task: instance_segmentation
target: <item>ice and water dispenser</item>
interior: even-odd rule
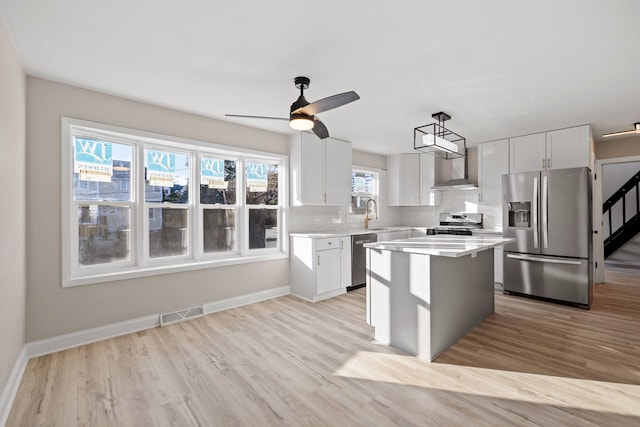
[[[531,228],[531,202],[510,202],[507,204],[508,210],[508,223],[509,227],[522,227]]]

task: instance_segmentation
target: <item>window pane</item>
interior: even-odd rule
[[[160,257],[182,255],[187,253],[188,243],[188,209],[159,208],[149,208],[149,255],[151,258]]]
[[[377,187],[378,175],[376,172],[354,171],[352,173],[352,193],[350,214],[363,215],[366,213],[366,201],[369,199],[377,200]]]
[[[247,189],[246,198],[247,205],[257,205],[261,204],[268,205],[278,205],[278,164],[254,162],[248,162],[246,165],[246,185]]]
[[[213,252],[232,251],[236,250],[235,225],[235,209],[203,209],[203,229],[204,253]]]
[[[116,261],[129,259],[129,252],[130,208],[124,207],[90,205],[78,206],[79,263],[83,266],[108,263]]]
[[[190,170],[190,160],[188,155],[184,154],[167,151],[152,149],[145,149],[145,202],[152,202],[188,203],[188,185]]]
[[[203,204],[215,204],[234,205],[236,202],[236,161],[202,157],[201,162],[200,201]]]
[[[354,171],[352,173],[352,193],[357,194],[375,194],[376,190],[376,186],[377,174],[372,172]]]
[[[270,248],[278,248],[278,209],[249,209],[249,249]]]
[[[74,167],[72,180],[73,186],[73,200],[120,201],[127,201],[131,200],[130,183],[132,156],[133,151],[130,145],[114,143],[100,140],[74,137]]]

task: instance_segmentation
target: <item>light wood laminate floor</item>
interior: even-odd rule
[[[640,426],[640,274],[614,269],[607,272],[607,284],[597,284],[594,303],[590,311],[496,293],[496,312],[431,364],[372,341],[373,331],[364,321],[365,305],[363,289],[313,305],[289,296],[218,313],[169,327],[153,329],[29,360],[7,426],[386,426],[519,425],[568,426]]]

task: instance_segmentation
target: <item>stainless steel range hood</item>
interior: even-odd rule
[[[468,166],[467,162],[468,154],[466,148],[464,157],[458,159],[446,160],[451,162],[451,179],[442,183],[432,186],[432,189],[441,191],[454,190],[477,190],[479,187],[468,179]]]

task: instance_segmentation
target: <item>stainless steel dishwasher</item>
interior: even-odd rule
[[[346,289],[349,291],[365,286],[366,282],[366,248],[364,248],[364,244],[377,241],[377,234],[373,233],[368,234],[363,234],[353,235],[351,238],[351,255],[352,277],[351,285]]]

